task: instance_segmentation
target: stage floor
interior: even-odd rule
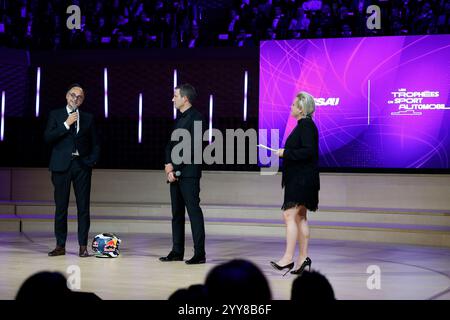
[[[187,265],[183,262],[162,263],[157,258],[169,252],[171,241],[170,234],[122,234],[121,256],[115,259],[81,258],[77,257],[78,247],[75,234],[69,234],[66,256],[48,257],[47,252],[54,248],[54,235],[47,233],[28,233],[2,232],[0,236],[0,299],[13,299],[24,280],[35,272],[46,270],[63,272],[68,278],[71,266],[78,266],[81,271],[81,291],[93,292],[104,299],[135,299],[144,300],[167,299],[175,290],[194,284],[203,283],[209,270],[219,264],[234,258],[242,258],[250,260],[260,267],[269,281],[274,299],[289,299],[292,282],[295,278],[292,274],[285,277],[270,267],[269,261],[279,259],[284,249],[284,239],[264,237],[221,237],[207,234],[207,263],[203,265]],[[340,300],[383,299],[431,299],[450,300],[450,249],[433,247],[424,247],[405,245],[311,239],[309,255],[313,261],[312,267],[326,276],[334,288],[336,298]],[[367,273],[368,267],[374,265],[380,268],[381,289],[368,289],[367,282],[371,274]],[[185,259],[192,256],[192,242],[188,237]]]

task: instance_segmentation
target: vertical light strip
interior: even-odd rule
[[[177,71],[175,68],[173,78],[174,88],[174,90],[177,85]],[[175,120],[177,116],[177,110],[174,105],[173,110],[173,119]]]
[[[4,127],[5,109],[5,91],[2,91],[1,106],[1,114],[0,131],[0,141],[3,141],[4,139]]]
[[[142,93],[140,93],[139,96],[139,116],[138,133],[138,143],[140,144],[142,141]]]
[[[36,90],[36,99],[35,112],[35,116],[38,117],[39,117],[40,107],[40,79],[41,69],[39,66],[37,69],[37,73]]]
[[[108,73],[107,68],[104,68],[104,106],[105,118],[108,118],[108,81]]]
[[[243,114],[244,114],[243,117],[244,121],[247,121],[247,102],[248,84],[248,72],[246,69],[244,76],[244,97]]]
[[[368,113],[367,124],[370,125],[370,80],[368,80]]]
[[[209,104],[209,141],[210,145],[212,141],[212,126],[213,108],[213,95],[210,95]]]

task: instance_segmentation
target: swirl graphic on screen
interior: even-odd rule
[[[316,105],[314,120],[319,130],[320,166],[325,167],[370,168],[433,168],[446,169],[450,168],[449,154],[450,148],[449,126],[450,116],[449,90],[450,86],[449,58],[450,54],[450,35],[402,36],[386,37],[261,41],[260,46],[260,74],[259,129],[279,129],[281,147],[297,122],[290,115],[290,106],[297,93],[305,90],[315,97]]]

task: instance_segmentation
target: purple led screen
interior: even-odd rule
[[[284,145],[285,140],[296,124],[296,120],[290,117],[290,107],[295,96],[300,91],[307,91],[316,98],[316,109],[314,120],[319,129],[320,167],[375,168],[427,168],[450,169],[450,139],[449,135],[450,119],[450,101],[449,97],[450,79],[450,35],[435,35],[430,36],[408,36],[274,41],[263,41],[260,45],[260,82],[259,129],[280,129],[280,146]]]

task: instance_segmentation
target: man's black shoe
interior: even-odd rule
[[[207,261],[206,260],[205,256],[195,256],[190,259],[184,262],[187,264],[203,264]]]
[[[179,261],[183,261],[183,256],[175,254],[171,252],[167,256],[163,257],[160,257],[159,260],[163,262]]]

